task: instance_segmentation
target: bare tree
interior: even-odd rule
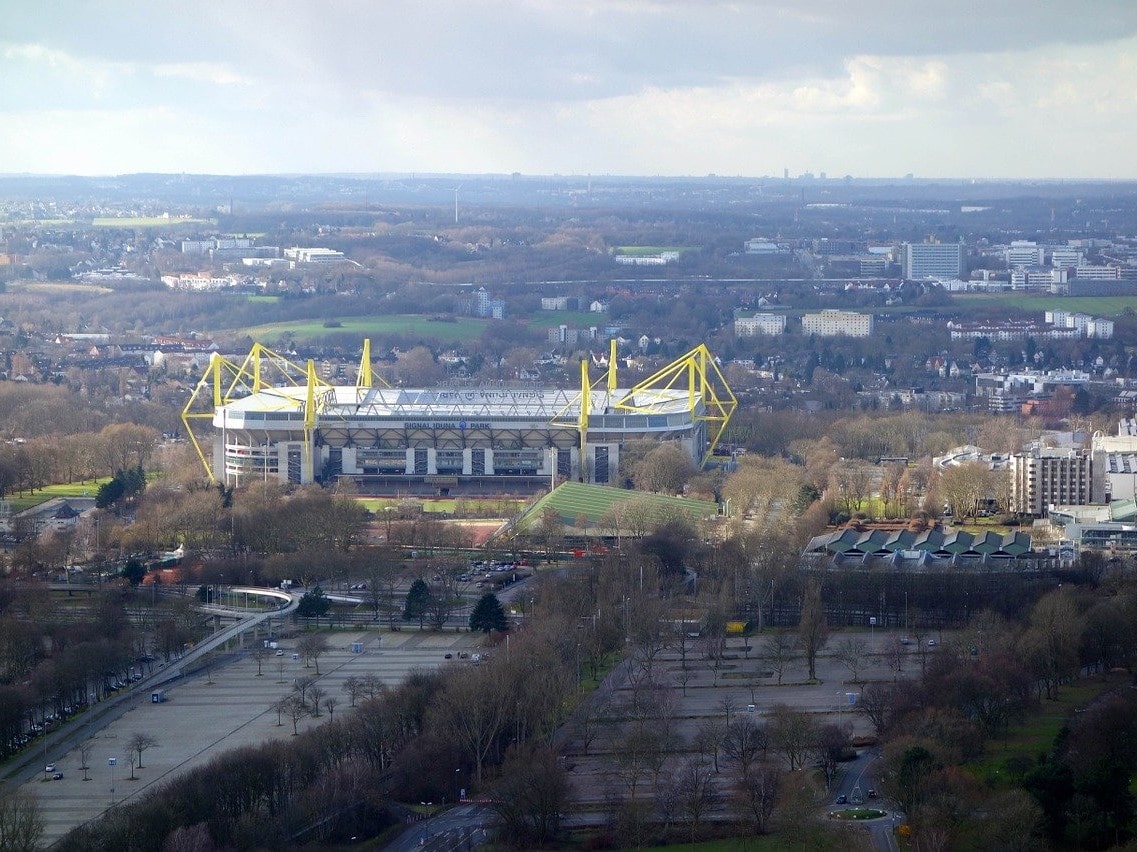
[[[789,633],[778,631],[765,639],[760,647],[760,659],[769,666],[776,676],[778,685],[782,685],[784,673],[797,656],[797,647],[794,639]]]
[[[710,765],[696,759],[689,759],[679,770],[676,781],[680,797],[680,805],[690,827],[690,839],[694,842],[699,826],[706,815],[720,808],[722,804],[722,798],[714,784],[714,774]]]
[[[329,696],[323,699],[324,706],[328,713],[330,718],[334,721],[334,712],[340,701],[334,696]]]
[[[513,843],[529,848],[542,846],[555,837],[559,831],[561,815],[565,808],[571,788],[564,768],[556,753],[544,746],[532,750],[524,748],[511,752],[503,766],[502,778],[494,784],[491,806],[500,819],[503,832]]]
[[[20,790],[10,790],[0,794],[0,849],[22,852],[32,852],[40,848],[39,843],[45,828],[43,817],[35,797]]]
[[[294,730],[293,735],[298,736],[298,723],[309,714],[309,710],[308,705],[299,693],[294,693],[281,700],[281,707],[283,714],[291,720]]]
[[[450,677],[441,693],[436,697],[434,709],[437,720],[474,765],[476,781],[481,784],[486,760],[498,742],[498,737],[507,716],[507,707],[512,705],[511,697],[501,682],[497,667],[491,666],[488,670],[475,668],[459,670]]]
[[[150,748],[157,747],[159,744],[157,740],[149,734],[139,732],[133,734],[129,739],[127,743],[127,750],[137,752],[138,758],[137,765],[139,769],[143,768],[143,753]]]
[[[728,733],[728,723],[715,717],[704,721],[697,730],[693,744],[698,753],[710,761],[714,767],[715,771],[719,772],[719,759]]]
[[[777,768],[766,765],[756,765],[747,773],[741,775],[736,778],[734,788],[737,796],[741,800],[754,824],[757,833],[762,834],[768,830],[771,816],[777,803],[782,784],[782,773]]]
[[[321,633],[306,633],[297,641],[297,650],[305,660],[306,668],[310,659],[315,666],[317,677],[320,673],[318,663],[319,657],[328,650],[328,641],[326,635]]]
[[[94,749],[94,742],[91,740],[85,740],[79,746],[79,751],[81,764],[80,767],[84,774],[83,780],[88,782],[89,778],[88,771],[90,767],[89,763],[91,755]]]
[[[816,577],[809,577],[804,591],[798,631],[804,653],[807,661],[809,678],[811,681],[816,680],[816,656],[828,640],[828,630],[821,598],[821,583]]]
[[[386,686],[378,676],[373,674],[366,674],[361,679],[361,685],[362,693],[369,699],[374,699],[385,691]]]
[[[907,653],[907,649],[901,637],[897,635],[892,635],[886,643],[885,648],[885,656],[891,671],[898,675],[902,672],[904,660]]]
[[[304,676],[295,679],[293,685],[294,693],[297,694],[302,702],[309,705],[309,691],[316,683],[315,678],[308,676]]]
[[[207,823],[202,822],[189,826],[180,826],[169,834],[162,847],[162,852],[214,852],[215,848]]]
[[[343,683],[341,688],[349,697],[351,707],[355,707],[358,699],[366,694],[362,680],[356,676],[352,675],[347,678]]]
[[[881,683],[869,683],[863,688],[855,709],[870,721],[878,735],[883,734],[889,726],[892,710],[895,700],[895,686]]]
[[[801,769],[808,761],[816,747],[817,735],[814,723],[806,713],[792,708],[784,704],[777,704],[772,710],[769,717],[768,728],[771,747],[780,752],[785,759],[791,771]]]
[[[320,717],[324,697],[326,693],[323,689],[313,684],[307,691],[307,699],[309,706],[311,715],[316,718]]]
[[[582,753],[587,755],[600,730],[601,726],[611,707],[611,701],[606,695],[595,699],[582,708],[578,716],[578,729],[582,746]]]
[[[831,786],[839,763],[848,757],[851,746],[851,729],[844,725],[830,723],[821,727],[819,731],[816,750],[820,766],[825,777],[827,787]]]
[[[849,671],[853,684],[858,684],[861,680],[860,676],[862,671],[868,664],[868,644],[863,638],[846,638],[838,644],[834,650],[834,657]]]
[[[728,724],[722,745],[722,749],[727,758],[736,766],[742,775],[748,775],[759,758],[765,756],[769,743],[767,731],[753,719],[753,714],[740,714]]]
[[[260,677],[263,676],[262,668],[264,660],[268,658],[269,654],[268,650],[262,646],[257,646],[252,649],[250,656],[256,661],[258,669],[256,677]]]

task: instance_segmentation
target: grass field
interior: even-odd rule
[[[1006,763],[1010,758],[1023,757],[1034,760],[1042,753],[1049,753],[1059,732],[1069,717],[1077,710],[1083,708],[1103,692],[1127,681],[1127,677],[1105,675],[1085,679],[1061,689],[1057,701],[1043,700],[1037,712],[1028,717],[1022,724],[1012,727],[1006,739],[989,743],[985,757],[966,765],[981,780],[998,783],[1001,777],[1006,780]]]
[[[78,483],[48,485],[34,493],[26,492],[22,494],[15,492],[10,493],[6,498],[13,513],[19,512],[46,502],[51,499],[63,497],[94,497],[100,485],[109,481],[109,477]]]
[[[280,301],[280,297],[275,295],[249,295],[245,297],[249,303],[270,304],[275,304]]]
[[[622,489],[608,486],[590,485],[573,482],[565,482],[532,506],[518,525],[522,529],[539,523],[543,512],[550,508],[557,512],[564,524],[572,527],[581,516],[585,518],[589,527],[598,526],[601,519],[613,505],[637,500],[645,504],[651,512],[666,510],[677,510],[698,519],[718,513],[716,504],[706,501],[683,499]]]
[[[629,256],[650,256],[657,255],[663,252],[681,252],[698,250],[698,246],[618,246],[613,248],[614,254]]]
[[[1011,307],[1027,311],[1042,312],[1049,310],[1062,310],[1086,313],[1098,316],[1113,316],[1119,314],[1127,308],[1137,309],[1137,295],[1129,296],[1085,296],[1069,297],[1044,294],[1008,293],[968,293],[964,294],[952,294],[953,302],[962,309],[981,310],[997,307]]]
[[[211,224],[214,220],[191,218],[169,217],[102,217],[91,220],[94,227],[120,228],[141,227],[164,227],[183,224]]]
[[[69,293],[104,294],[114,292],[106,286],[64,281],[56,282],[39,282],[22,280],[9,283],[6,288],[10,292],[16,291],[50,293],[54,294]]]
[[[278,340],[287,333],[299,338],[315,338],[331,334],[352,333],[370,337],[397,334],[431,339],[451,343],[467,342],[477,339],[483,332],[489,321],[475,318],[459,318],[455,321],[434,321],[429,317],[418,315],[375,315],[358,317],[334,318],[341,325],[330,328],[324,326],[325,320],[305,320],[275,323],[250,327],[239,331],[257,340],[266,342]]]

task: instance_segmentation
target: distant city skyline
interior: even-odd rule
[[[395,172],[756,176],[811,173],[826,176],[1025,179],[1137,179],[1137,119],[1137,5],[1129,0],[1085,0],[1075,3],[873,0],[736,0],[442,0],[438,2],[339,0],[318,4],[289,0],[217,0],[176,6],[128,0],[62,0],[7,9],[0,39],[0,173],[105,175],[135,172],[184,172],[226,174]]]

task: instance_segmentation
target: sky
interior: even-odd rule
[[[1131,0],[555,0],[0,0],[0,173],[103,175],[142,172],[237,174],[397,172],[756,176],[806,173],[859,177],[1137,179],[1137,2]]]

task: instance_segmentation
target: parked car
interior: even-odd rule
[[[847,796],[844,794],[839,794],[836,799],[836,804],[842,805],[847,804],[848,800]]]
[[[56,772],[52,774],[52,779],[55,780],[62,780],[64,776],[61,772]]]

